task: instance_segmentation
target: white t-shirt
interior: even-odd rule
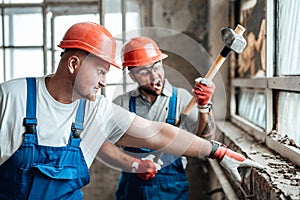
[[[84,128],[80,135],[81,141],[80,145],[89,168],[102,144],[107,139],[114,143],[124,134],[134,119],[135,115],[120,107],[110,102],[100,94],[94,102],[88,100],[85,107]],[[53,146],[66,146],[69,140],[72,122],[74,122],[79,102],[78,100],[70,104],[64,104],[57,101],[48,93],[45,84],[45,77],[36,78],[36,82],[37,104],[36,108],[37,112],[37,130],[38,142],[40,145]],[[23,135],[25,128],[23,125],[23,120],[26,115],[26,99],[27,87],[25,78],[13,80],[0,84],[0,165],[8,159],[20,146],[23,140]]]

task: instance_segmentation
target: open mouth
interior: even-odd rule
[[[161,80],[155,80],[154,82],[150,83],[151,87],[152,87],[157,90],[163,89],[162,88],[162,84]]]

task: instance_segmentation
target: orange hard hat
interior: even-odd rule
[[[132,38],[130,41],[126,42],[122,49],[122,63],[123,67],[138,66],[143,66],[155,63],[156,62],[166,58],[169,56],[161,52],[156,43],[151,39],[143,36],[143,37]]]
[[[71,26],[67,31],[58,46],[63,49],[80,49],[88,52],[93,54],[103,60],[119,68],[122,68],[117,64],[113,61],[115,60],[116,42],[112,36],[109,31],[102,26],[98,24],[91,22],[81,22]]]

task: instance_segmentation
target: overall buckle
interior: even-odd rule
[[[26,133],[33,134],[37,133],[36,129],[37,123],[37,119],[35,118],[24,118],[23,123],[23,124],[25,127]]]
[[[79,138],[81,131],[82,133],[83,127],[82,123],[77,123],[73,122],[72,125],[71,129],[73,134],[74,139],[75,138]]]

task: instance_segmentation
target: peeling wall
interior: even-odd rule
[[[171,29],[185,34],[191,37],[203,45],[207,50],[208,44],[208,0],[184,0],[186,1],[178,0],[153,0],[153,8],[152,23],[154,27],[159,27]]]

